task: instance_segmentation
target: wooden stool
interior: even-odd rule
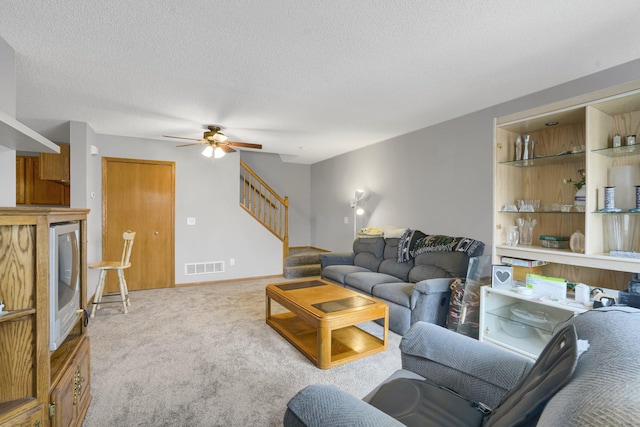
[[[121,261],[102,261],[90,264],[89,268],[100,270],[99,279],[93,303],[94,307],[90,317],[93,318],[96,312],[101,306],[105,281],[107,271],[114,270],[117,272],[119,284],[121,300],[124,314],[127,314],[127,305],[130,305],[127,286],[124,274],[124,270],[130,267],[130,257],[136,233],[129,230],[123,233],[124,244]],[[103,303],[114,302],[121,302],[119,301],[109,301]]]

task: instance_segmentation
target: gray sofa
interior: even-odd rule
[[[387,303],[389,307],[389,329],[401,335],[407,332],[410,326],[417,321],[424,321],[444,326],[449,308],[451,277],[465,277],[470,257],[482,255],[484,243],[468,239],[474,245],[471,251],[451,250],[419,253],[403,262],[399,262],[399,256],[404,241],[403,238],[363,237],[355,239],[352,253],[332,252],[325,253],[320,256],[322,268],[321,277],[326,280],[374,297]],[[438,278],[445,280],[428,280]]]
[[[419,322],[403,337],[400,347],[403,367],[361,400],[354,397],[332,385],[311,385],[302,390],[290,400],[284,418],[284,426],[289,427],[312,426],[393,426],[402,424],[368,403],[382,385],[394,378],[427,378],[472,400],[482,402],[495,408],[510,389],[515,388],[531,367],[531,362],[515,354],[431,324]],[[578,339],[588,341],[590,347],[578,359],[575,370],[567,383],[543,405],[538,420],[531,425],[547,426],[636,426],[640,417],[640,360],[637,355],[640,348],[640,310],[623,307],[608,307],[590,311],[571,319],[568,324],[574,324]]]

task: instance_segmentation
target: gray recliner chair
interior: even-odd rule
[[[371,405],[385,385],[399,378],[426,379],[458,394],[471,402],[481,402],[488,406],[501,408],[500,403],[513,395],[526,379],[533,366],[531,361],[507,351],[425,322],[415,323],[403,338],[400,347],[402,354],[402,368],[360,400],[331,385],[311,385],[302,390],[289,401],[284,420],[284,426],[381,426],[404,425],[393,417]],[[573,373],[555,394],[550,392],[551,398],[541,403],[533,418],[519,417],[522,407],[502,407],[502,416],[520,419],[519,423],[509,421],[506,425],[569,426],[638,425],[640,412],[640,310],[616,306],[589,311],[572,319],[564,325],[572,325],[578,339],[588,341],[589,349],[579,357]],[[564,327],[557,335],[568,329]]]

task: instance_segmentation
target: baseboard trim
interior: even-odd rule
[[[186,287],[206,285],[212,285],[223,284],[253,280],[271,279],[286,280],[282,274],[278,275],[247,277],[243,278],[231,279],[214,281],[198,282],[175,284],[174,287],[178,288],[182,287]]]

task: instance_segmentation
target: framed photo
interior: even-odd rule
[[[513,267],[504,265],[492,265],[492,288],[511,290],[513,286]]]

